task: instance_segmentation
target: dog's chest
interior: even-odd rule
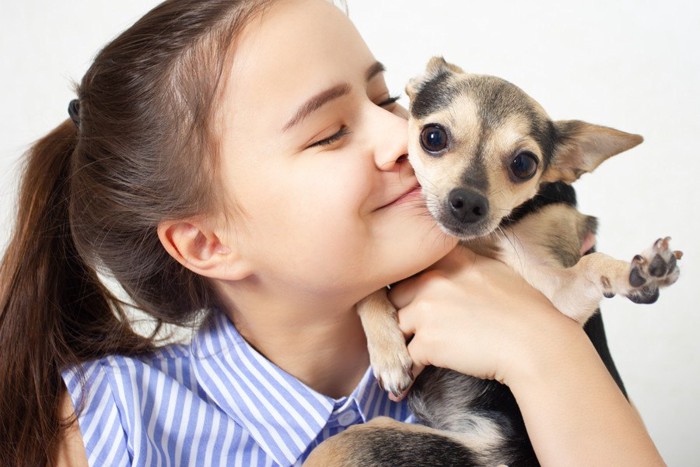
[[[551,268],[561,268],[563,262],[562,257],[578,255],[578,239],[567,232],[555,230],[551,216],[542,216],[537,213],[527,216],[518,222],[498,229],[498,231],[487,236],[463,242],[466,247],[481,255],[495,259],[508,265],[529,283],[544,292],[543,288],[556,287],[556,279],[550,275]],[[566,242],[562,244],[562,238],[567,238]]]

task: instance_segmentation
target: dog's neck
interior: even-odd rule
[[[555,202],[567,204],[573,206],[577,204],[575,191],[571,185],[561,182],[555,183],[546,183],[541,186],[536,196],[513,209],[509,215],[504,217],[499,226],[504,227],[511,226],[523,218],[527,214],[537,211],[545,206]]]

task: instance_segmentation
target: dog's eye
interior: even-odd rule
[[[523,151],[518,153],[511,163],[510,170],[513,176],[519,181],[525,181],[531,179],[536,173],[538,165],[538,161],[535,155],[528,151]]]
[[[429,124],[424,126],[421,132],[420,138],[421,146],[426,152],[433,153],[439,153],[448,147],[448,135],[445,129],[441,126],[437,124]]]

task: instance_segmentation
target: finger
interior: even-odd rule
[[[396,318],[399,329],[403,334],[408,344],[414,336],[418,327],[419,309],[422,306],[416,302],[412,302],[406,306],[397,310]]]
[[[420,274],[411,277],[391,286],[391,287],[387,295],[392,304],[398,309],[404,308],[413,301],[418,291],[417,289],[420,277]]]
[[[420,321],[422,316],[434,310],[436,306],[435,297],[443,295],[439,288],[445,285],[445,281],[450,281],[441,274],[431,271],[410,279],[410,283],[404,285],[400,288],[396,297],[398,303],[403,306],[395,305],[397,308],[397,320],[399,328],[407,341],[411,339],[420,325]],[[419,297],[427,298],[429,299],[419,299]]]
[[[461,246],[455,248],[443,258],[428,269],[393,286],[389,292],[389,298],[396,308],[403,308],[413,301],[416,295],[420,293],[423,288],[429,285],[434,278],[448,277],[457,275],[462,271],[471,267],[479,261],[484,261],[486,258],[481,257],[472,251]]]

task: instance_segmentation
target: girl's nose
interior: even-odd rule
[[[404,117],[400,116],[381,108],[377,108],[373,120],[371,124],[376,125],[374,133],[377,139],[375,149],[375,164],[377,168],[383,171],[390,171],[396,168],[397,164],[407,161],[408,148],[407,133],[408,126],[407,121]]]

